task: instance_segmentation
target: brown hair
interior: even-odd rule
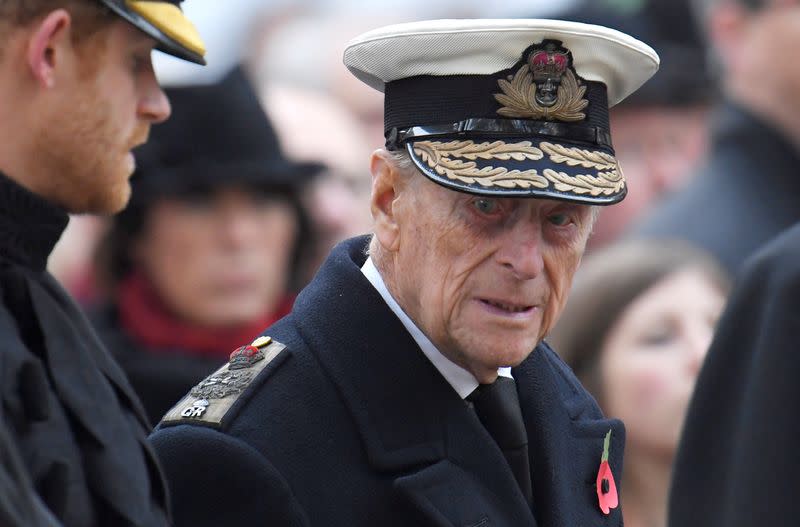
[[[115,18],[110,10],[96,0],[0,0],[0,40],[10,27],[25,27],[40,18],[57,9],[66,9],[71,15],[73,28],[72,37],[77,46],[106,26]]]
[[[609,332],[628,305],[648,289],[672,273],[688,268],[699,270],[722,292],[727,294],[731,284],[728,275],[709,254],[685,242],[671,241],[636,240],[620,243],[598,251],[587,257],[576,275],[569,299],[560,319],[548,340],[585,386],[599,401],[602,397],[602,385],[597,367],[602,349]]]

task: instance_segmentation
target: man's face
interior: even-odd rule
[[[491,198],[450,191],[415,173],[415,180],[402,191],[394,203],[399,231],[399,242],[394,255],[393,278],[401,306],[444,355],[470,371],[482,382],[492,382],[499,367],[516,365],[526,358],[554,324],[563,308],[574,273],[579,263],[591,228],[592,215],[590,206],[551,200],[515,198]]]
[[[800,103],[800,65],[785,54],[788,50],[797,49],[800,44],[800,0],[774,0],[772,4],[754,14],[744,37],[746,44],[742,47],[743,59],[748,62],[747,72],[751,75],[755,90],[763,89],[770,90],[770,96],[789,102],[796,111]],[[771,57],[779,57],[776,62],[772,64]]]
[[[170,113],[169,103],[158,85],[152,68],[151,57],[154,41],[123,21],[116,21],[82,44],[86,49],[73,48],[75,53],[66,57],[56,85],[44,107],[46,118],[36,140],[41,160],[53,175],[53,186],[50,198],[71,212],[112,213],[121,210],[127,203],[130,193],[129,179],[134,169],[134,160],[130,150],[146,141],[151,124],[163,121]]]
[[[771,117],[786,121],[793,131],[800,107],[800,69],[796,60],[792,60],[791,51],[800,47],[800,0],[768,0],[762,7],[752,10],[742,6],[739,2],[719,2],[710,19],[711,34],[724,62],[726,87],[733,98],[756,110],[771,109]]]

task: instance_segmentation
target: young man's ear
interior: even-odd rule
[[[386,150],[378,149],[371,156],[370,168],[372,176],[372,190],[370,202],[370,207],[373,220],[375,236],[384,249],[391,251],[395,251],[399,245],[400,238],[397,218],[396,201],[401,188],[403,176]]]
[[[71,49],[71,15],[64,9],[58,9],[51,12],[44,18],[34,24],[29,38],[26,57],[29,70],[36,82],[43,88],[51,88],[55,83],[56,78],[55,69],[57,64],[63,59],[62,55]]]

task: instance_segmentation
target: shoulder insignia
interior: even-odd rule
[[[270,337],[263,336],[258,338],[249,345],[240,347],[231,353],[229,362],[225,364],[198,384],[162,418],[161,425],[198,424],[215,427],[219,427],[223,418],[247,387],[286,346],[271,339]]]

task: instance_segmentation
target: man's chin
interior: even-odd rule
[[[533,340],[516,340],[512,342],[502,339],[495,339],[490,335],[485,335],[480,341],[469,347],[473,350],[479,350],[478,353],[471,353],[467,360],[475,366],[480,365],[478,369],[496,373],[497,369],[501,367],[515,367],[525,360],[533,351],[538,343]],[[476,367],[471,367],[470,370],[475,374]]]
[[[67,209],[72,214],[112,215],[121,212],[128,204],[131,194],[131,189],[130,184],[126,181],[125,185],[114,189],[109,189],[104,193],[95,195],[82,203],[77,203]]]

